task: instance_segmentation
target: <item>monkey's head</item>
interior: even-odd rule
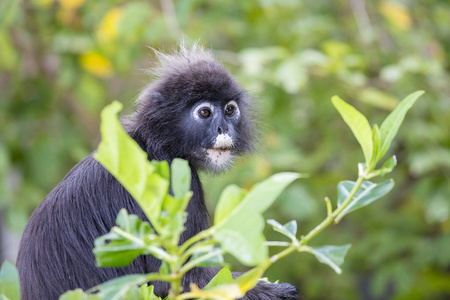
[[[156,76],[156,80],[144,89],[138,99],[137,111],[128,123],[128,130],[133,137],[140,141],[143,148],[156,159],[172,159],[177,157],[186,159],[195,166],[218,172],[224,169],[232,163],[234,157],[250,150],[254,141],[252,109],[250,98],[223,66],[216,61],[210,53],[201,47],[195,45],[190,48],[181,47],[177,53],[169,55],[158,53],[159,65],[151,71]]]

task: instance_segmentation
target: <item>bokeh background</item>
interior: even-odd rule
[[[95,149],[99,141],[99,112],[105,105],[116,99],[124,103],[129,112],[138,91],[150,80],[145,72],[155,57],[151,47],[164,51],[171,51],[180,40],[202,41],[257,99],[263,127],[258,154],[240,160],[232,171],[222,176],[204,176],[209,206],[212,210],[224,185],[234,183],[247,187],[275,172],[294,171],[309,173],[311,177],[297,182],[284,193],[266,216],[281,221],[298,220],[300,232],[307,233],[325,217],[324,196],[335,199],[337,182],[357,177],[356,163],[364,159],[358,144],[330,102],[331,96],[337,94],[367,115],[370,121],[380,123],[402,98],[416,90],[422,89],[427,91],[408,114],[390,153],[397,155],[399,165],[392,173],[397,185],[392,193],[323,232],[312,241],[313,245],[353,243],[343,267],[344,273],[339,275],[307,254],[292,255],[271,268],[267,274],[270,280],[288,281],[296,285],[306,299],[450,299],[450,64],[450,2],[446,0],[339,0],[335,1],[295,0],[210,1],[200,0],[123,1],[99,0],[1,0],[0,5],[0,203],[1,231],[0,260],[15,258],[18,239],[33,209],[76,163]]]

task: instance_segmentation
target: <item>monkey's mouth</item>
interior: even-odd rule
[[[233,141],[231,137],[227,134],[219,134],[210,146],[206,150],[206,154],[212,167],[217,170],[222,169],[227,166],[232,162],[233,155],[231,154],[233,146]]]
[[[210,148],[206,149],[207,156],[212,164],[217,167],[222,166],[229,164],[232,159],[231,151],[231,147],[225,147],[221,146],[223,147],[218,147]]]
[[[208,150],[210,150],[222,152],[231,151],[231,147],[221,146],[223,147],[218,147],[208,148]]]

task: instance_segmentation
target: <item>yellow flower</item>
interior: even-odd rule
[[[118,31],[118,27],[122,14],[122,8],[113,8],[106,13],[103,18],[98,27],[96,32],[99,39],[104,42],[113,41],[117,37]]]
[[[380,11],[383,16],[394,26],[401,30],[407,30],[411,29],[412,25],[412,20],[410,15],[407,9],[403,4],[396,2],[387,1],[383,1],[380,6]]]
[[[80,58],[80,64],[84,69],[93,74],[99,77],[105,78],[111,75],[113,70],[112,71],[112,66],[110,61],[104,56],[98,52],[93,51],[82,54]]]
[[[85,1],[86,0],[59,0],[59,2],[63,9],[76,9],[82,6]]]

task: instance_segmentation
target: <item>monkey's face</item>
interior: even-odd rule
[[[190,134],[186,132],[185,135],[192,139],[188,142],[192,148],[192,159],[194,164],[216,172],[222,171],[232,163],[234,157],[244,151],[243,146],[242,136],[240,135],[243,117],[239,104],[239,100],[225,100],[223,101],[199,101],[192,106],[188,117],[190,126],[185,126],[183,130],[192,132]]]

